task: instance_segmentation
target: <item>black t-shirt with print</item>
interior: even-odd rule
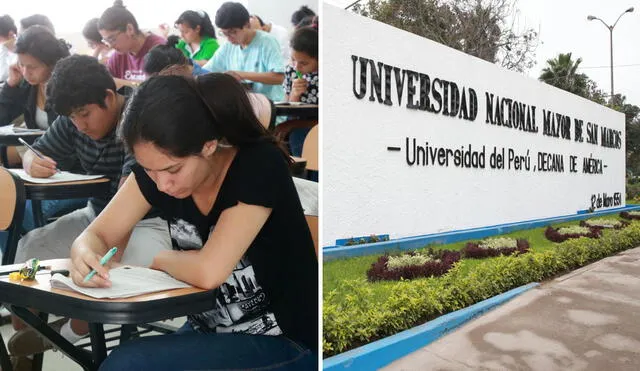
[[[188,318],[198,330],[218,332],[243,332],[252,334],[273,335],[283,334],[293,340],[300,342],[313,351],[317,351],[318,301],[318,265],[311,235],[292,179],[284,155],[274,144],[262,143],[240,148],[229,168],[212,209],[208,215],[202,215],[191,198],[177,199],[159,191],[156,185],[139,165],[132,167],[141,191],[151,205],[158,208],[170,222],[172,238],[179,249],[198,249],[205,243],[223,211],[240,203],[264,206],[272,209],[270,216],[227,281],[220,288],[216,296],[216,309]]]

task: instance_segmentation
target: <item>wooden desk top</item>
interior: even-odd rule
[[[214,290],[206,290],[195,287],[169,290],[127,298],[109,299],[96,299],[74,291],[52,288],[49,281],[51,276],[49,270],[42,270],[36,275],[36,279],[32,281],[12,281],[6,276],[0,276],[0,302],[20,306],[28,307],[54,314],[103,323],[144,323],[202,312],[213,308],[215,304],[214,297]],[[69,269],[70,259],[41,260],[40,266],[51,266],[53,270],[64,269]],[[0,272],[12,271],[21,268],[23,264],[0,266]]]
[[[40,186],[47,187],[68,186],[90,184],[96,184],[107,183],[111,180],[105,177],[102,178],[85,180],[75,181],[62,182],[52,183],[35,183],[24,181],[24,185],[27,187],[31,187]]]
[[[276,104],[276,116],[295,116],[301,118],[318,118],[318,110],[319,106],[311,104],[298,104],[285,103],[281,104]]]

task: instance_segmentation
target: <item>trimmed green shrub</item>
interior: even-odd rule
[[[621,251],[640,245],[640,223],[633,223],[625,229],[607,231],[600,239],[582,238],[572,239],[558,244],[555,249],[518,255],[502,256],[482,261],[466,272],[458,261],[443,277],[408,281],[389,282],[391,295],[381,301],[376,299],[364,279],[343,281],[338,289],[330,292],[324,297],[323,314],[323,353],[325,357],[340,353],[416,326],[446,313],[460,309],[509,290],[529,283],[544,280]]]

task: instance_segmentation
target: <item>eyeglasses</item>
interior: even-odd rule
[[[119,30],[114,34],[107,37],[108,38],[103,38],[102,41],[103,42],[111,46],[115,43],[119,35],[125,31],[121,31]]]

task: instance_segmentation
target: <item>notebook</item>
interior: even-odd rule
[[[97,179],[105,177],[103,175],[90,175],[78,174],[65,171],[59,172],[48,178],[36,178],[29,175],[22,169],[6,169],[17,175],[22,179],[30,183],[45,184],[68,182],[77,181],[81,181]]]
[[[102,299],[111,298],[125,298],[155,292],[181,288],[188,288],[192,286],[184,282],[177,280],[164,272],[147,268],[125,265],[109,270],[109,276],[112,286],[108,288],[89,288],[76,285],[70,278],[58,273],[53,275],[50,281],[51,287],[78,292],[94,298]]]

